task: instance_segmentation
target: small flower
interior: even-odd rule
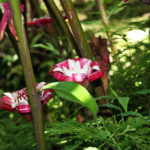
[[[30,113],[31,111],[31,110],[28,100],[28,96],[26,88],[25,88],[23,89],[22,89],[18,91],[11,93],[7,92],[3,94],[6,95],[2,97],[0,101],[0,108],[4,109],[5,110],[11,111],[13,112],[15,108],[19,113],[23,114]],[[51,91],[52,93],[53,91],[51,90],[46,90],[42,92],[41,98],[41,102],[44,104],[46,104],[52,97]],[[39,93],[42,88],[46,83],[44,82],[39,82],[41,83],[37,83],[36,86],[37,91],[39,91]]]
[[[128,2],[130,0],[124,0],[124,2]]]
[[[7,24],[8,24],[11,32],[15,39],[18,40],[18,39],[15,28],[13,24],[13,21],[10,7],[8,2],[6,2],[2,5],[4,9],[4,13],[1,21],[0,28],[0,39],[1,41],[4,35],[4,33],[6,29]],[[21,4],[20,5],[20,9],[22,13],[24,9],[24,6]]]
[[[30,22],[27,24],[30,26],[34,26],[41,27],[47,30],[49,33],[53,34],[57,31],[55,31],[55,27],[53,23],[53,20],[49,17],[43,17],[39,18],[32,19],[34,20]],[[68,17],[64,16],[62,17],[65,19]]]
[[[62,62],[58,64],[57,64],[53,67],[52,68],[50,72],[50,75],[54,75],[54,78],[58,80],[65,81],[73,81],[78,83],[82,83],[83,82],[87,79],[91,82],[101,77],[102,77],[103,73],[100,66],[97,62],[93,61],[93,63],[91,60],[84,58],[77,58],[73,59],[69,59]]]

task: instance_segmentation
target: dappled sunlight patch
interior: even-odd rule
[[[129,41],[130,42],[136,42],[141,41],[148,36],[146,32],[142,30],[132,30],[127,32],[126,31],[127,37],[127,38]]]

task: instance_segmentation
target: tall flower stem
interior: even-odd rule
[[[111,49],[113,53],[115,60],[119,65],[120,63],[120,61],[118,57],[117,58],[118,51],[113,42],[113,38],[111,34],[110,25],[107,15],[105,9],[104,5],[104,1],[102,0],[95,0],[97,4],[98,9],[102,12],[101,13],[102,20],[104,24],[107,29],[106,33],[108,38],[111,43]]]
[[[62,32],[63,36],[64,39],[65,35],[68,41],[76,51],[79,56],[81,55],[77,44],[76,43],[73,36],[72,35],[68,27],[67,26],[67,25],[59,10],[56,5],[54,1],[50,0],[43,0],[47,7],[49,12],[49,14],[52,18],[54,20],[53,24],[54,22],[55,26],[59,26],[57,27],[62,30],[59,31],[58,29],[58,32]]]
[[[89,59],[94,60],[94,58],[91,51],[89,46],[85,35],[81,26],[80,22],[76,13],[73,5],[71,1],[72,0],[60,0],[61,3],[66,14],[68,19],[73,33],[76,41],[80,50],[82,57],[85,57]]]
[[[45,142],[44,137],[44,131],[43,122],[41,104],[40,99],[40,95],[41,94],[37,93],[35,86],[35,78],[32,66],[31,59],[29,51],[28,45],[24,28],[23,19],[22,17],[21,19],[21,14],[18,0],[14,2],[14,0],[9,0],[9,2],[13,16],[13,21],[15,26],[19,41],[18,40],[19,53],[21,60],[22,65],[23,67],[24,75],[26,83],[28,93],[31,106],[33,119],[34,127],[38,150],[46,150]]]

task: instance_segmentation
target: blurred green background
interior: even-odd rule
[[[109,46],[110,56],[109,85],[119,96],[130,98],[129,105],[129,110],[141,113],[143,115],[148,116],[150,113],[149,107],[150,107],[150,37],[150,6],[144,4],[137,0],[132,0],[127,3],[123,4],[123,1],[119,0],[105,0],[104,3],[105,8],[109,21],[109,27],[110,31],[113,36],[113,42],[117,50],[117,55],[119,62],[114,61],[114,55]],[[37,82],[44,81],[48,83],[56,80],[53,77],[49,75],[50,68],[57,63],[68,57],[61,42],[60,38],[57,34],[53,35],[49,35],[49,33],[42,28],[38,27],[28,27],[27,30],[28,38],[33,66]],[[35,143],[32,130],[32,124],[26,122],[17,112],[11,113],[0,109],[0,150],[29,150],[35,149]],[[18,90],[26,86],[23,75],[23,70],[17,55],[11,44],[7,35],[4,38],[0,43],[0,97],[3,97],[3,92],[9,91],[10,92]],[[74,4],[86,36],[89,42],[93,35],[107,38],[106,28],[101,18],[101,13],[97,10],[97,6],[94,0],[73,0]],[[55,97],[48,103],[47,111],[51,111],[51,116],[47,116],[47,120],[52,118],[54,122],[61,121],[68,118],[75,119],[75,110],[77,110],[79,106],[70,102],[63,101],[57,97]],[[36,0],[31,1],[33,2],[27,1],[27,22],[31,21],[34,18],[38,18],[48,14],[42,1],[38,0],[40,5],[35,6]],[[58,0],[54,0],[62,13],[64,13]],[[116,105],[118,105],[114,98],[109,101]],[[111,95],[110,90],[107,95]],[[118,112],[114,110],[114,114]]]

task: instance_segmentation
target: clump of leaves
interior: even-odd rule
[[[135,117],[131,117],[126,120],[117,121],[117,119],[115,118],[104,120],[100,117],[97,121],[94,122],[90,122],[82,124],[72,120],[67,120],[63,122],[58,122],[51,125],[47,125],[46,132],[45,130],[46,136],[46,140],[50,142],[54,145],[60,149],[68,150],[76,150],[83,149],[89,147],[95,147],[99,149],[124,149],[128,150],[133,149],[146,150],[149,146],[150,148],[150,139],[148,135],[150,134],[150,123],[147,119],[143,118]]]

